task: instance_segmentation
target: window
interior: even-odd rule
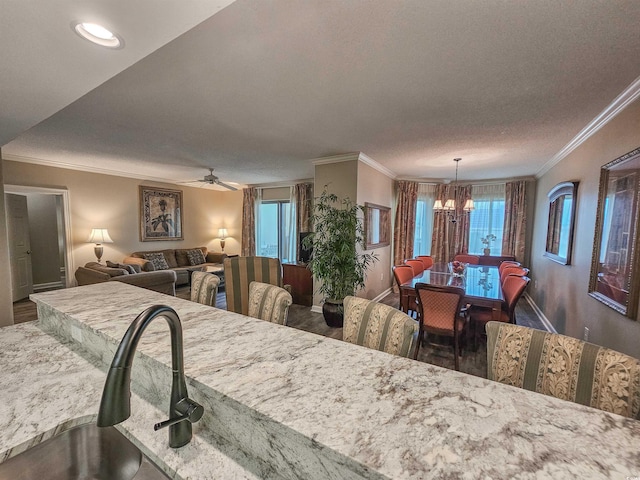
[[[418,188],[418,198],[416,208],[416,220],[414,238],[414,256],[431,254],[432,235],[433,229],[433,206],[435,199],[436,185],[426,184],[420,184]]]
[[[501,255],[505,209],[505,184],[497,185],[474,185],[472,188],[472,197],[474,201],[475,208],[470,215],[469,240],[468,252],[471,254],[482,255],[485,248],[490,248],[490,254],[497,255]],[[490,234],[494,235],[496,238],[487,245],[481,241]]]
[[[282,263],[295,263],[295,223],[292,219],[292,205],[290,201],[264,201],[259,204],[258,211],[256,253],[259,256],[271,257],[280,259]]]

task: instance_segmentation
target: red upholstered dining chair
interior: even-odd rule
[[[421,276],[425,269],[422,261],[417,259],[407,259],[406,261],[405,259],[405,264],[410,266],[413,268],[414,276],[414,277],[419,276]]]
[[[500,317],[498,320],[502,322],[515,324],[516,320],[515,311],[517,303],[530,281],[527,276],[508,275],[504,280],[502,284],[502,288],[505,300],[503,302]],[[470,311],[471,317],[471,321],[475,327],[481,327],[484,332],[484,325],[488,322],[492,320],[492,310],[484,308],[480,308],[472,307]]]
[[[423,264],[424,268],[424,270],[426,270],[432,267],[434,263],[433,258],[430,256],[416,256],[416,259],[420,260]]]
[[[500,275],[501,283],[503,283],[506,278],[510,275],[523,276],[528,276],[530,272],[528,268],[517,266],[508,266],[503,268],[499,275]]]
[[[515,266],[521,266],[520,262],[514,261],[502,261],[498,267],[499,272],[501,273],[503,269],[508,267]]]
[[[417,314],[417,304],[415,292],[414,288],[402,288],[402,285],[410,283],[414,276],[412,267],[408,265],[398,265],[393,267],[393,272],[400,294],[399,309],[405,313],[410,315]]]
[[[467,317],[460,315],[465,294],[464,288],[450,286],[444,286],[421,283],[416,283],[416,290],[419,312],[418,320],[419,324],[418,342],[416,347],[414,359],[417,359],[419,349],[426,333],[452,337],[454,349],[454,361],[455,369],[459,371],[460,338],[465,331]]]
[[[473,264],[471,265],[476,265],[480,263],[480,257],[476,255],[463,254],[459,254],[454,257],[454,261],[458,261],[464,263]]]

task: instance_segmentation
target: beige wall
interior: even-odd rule
[[[149,182],[136,179],[91,173],[4,160],[4,184],[65,189],[69,190],[72,234],[72,255],[76,267],[95,260],[93,245],[85,242],[92,228],[97,227],[107,228],[114,243],[104,245],[103,260],[120,261],[132,251],[168,248],[185,248],[205,245],[212,251],[221,251],[217,236],[218,228],[227,227],[230,238],[226,241],[225,252],[229,254],[240,254],[242,206],[242,192],[221,192],[203,188],[187,187]],[[182,190],[184,207],[183,228],[184,241],[169,241],[141,242],[139,238],[139,185],[143,185]]]
[[[531,256],[532,280],[529,293],[558,332],[583,339],[584,327],[589,327],[589,341],[635,356],[640,356],[640,322],[625,317],[587,295],[594,235],[600,170],[602,165],[640,146],[640,100],[636,100],[594,135],[540,178],[537,185],[535,218]],[[557,184],[565,181],[580,181],[579,185],[572,265],[564,266],[543,257],[547,228],[548,203],[546,194]]]
[[[11,281],[7,281],[11,276],[8,239],[7,236],[7,226],[5,213],[4,176],[4,163],[0,152],[0,278],[6,279],[0,285],[0,327],[13,324],[13,314],[12,291]]]
[[[394,181],[390,178],[367,164],[358,162],[357,201],[361,206],[367,202],[391,208],[394,194]],[[359,292],[358,296],[370,299],[375,298],[383,292],[391,288],[392,284],[391,266],[392,260],[391,245],[372,250],[379,259],[367,273],[365,289]]]

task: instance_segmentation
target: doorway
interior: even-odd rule
[[[71,286],[73,269],[71,252],[69,195],[67,190],[25,186],[5,185],[7,211],[6,216],[10,224],[17,216],[23,223],[26,216],[26,226],[9,227],[9,247],[10,251],[13,300],[15,302],[27,297],[30,293],[65,288]],[[10,208],[21,211],[21,205],[26,205],[26,214],[11,212]],[[21,257],[21,250],[28,251],[26,260]],[[27,240],[14,240],[14,236],[24,238]],[[18,236],[13,235],[12,231],[21,233]],[[29,276],[33,281],[28,285]]]

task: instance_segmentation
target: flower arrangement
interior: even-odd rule
[[[481,242],[485,245],[485,248],[490,248],[493,241],[495,241],[497,237],[493,234],[490,233],[485,236],[486,237],[481,238]]]

